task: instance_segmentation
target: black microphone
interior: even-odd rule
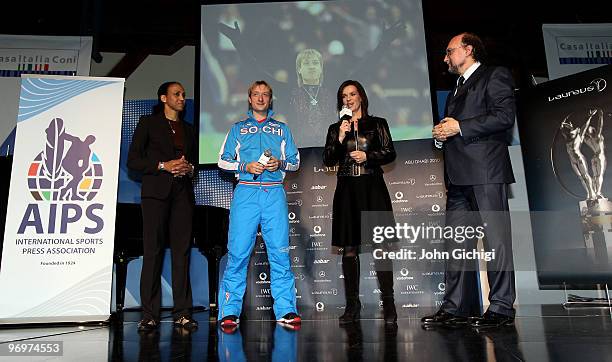
[[[257,162],[262,165],[264,166],[267,165],[267,164],[270,159],[272,155],[272,153],[270,149],[266,149],[262,154],[258,160]],[[253,178],[254,181],[257,180],[257,179],[259,175],[257,174],[255,174]]]
[[[340,112],[339,113],[339,117],[341,121],[348,120],[350,120],[352,117],[352,112],[350,108],[349,109],[347,105],[343,105],[343,106]]]
[[[342,106],[342,108],[339,113],[339,117],[342,124],[342,121],[350,121],[352,117],[352,111],[346,104]],[[352,122],[350,122],[351,124],[351,128],[350,132],[353,133],[354,131],[354,126]],[[344,133],[346,134],[350,133],[348,131]]]

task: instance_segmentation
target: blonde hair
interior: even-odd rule
[[[262,80],[257,80],[259,81],[255,81],[249,86],[248,91],[248,97],[250,98],[251,95],[254,88],[258,86],[262,85],[266,86],[269,90],[270,94],[270,107],[268,108],[272,109],[272,106],[273,92],[272,88],[266,81]],[[251,110],[252,108],[251,104],[249,102],[248,104],[248,109]]]
[[[320,52],[314,49],[309,48],[303,50],[299,52],[296,58],[296,71],[298,83],[298,86],[303,86],[303,80],[301,76],[299,71],[301,67],[301,65],[305,58],[310,57],[314,57],[319,60],[322,69],[323,67],[323,63],[322,56]],[[321,84],[323,80],[323,73],[322,71],[319,80],[319,84]]]

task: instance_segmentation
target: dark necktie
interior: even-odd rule
[[[456,88],[454,95],[456,95],[462,87],[463,86],[465,82],[465,78],[462,76],[461,75],[458,79],[457,85]]]

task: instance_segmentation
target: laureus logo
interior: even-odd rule
[[[597,78],[597,79],[592,80],[590,84],[595,86],[595,89],[599,92],[604,91],[607,85],[607,84],[606,80],[602,78]]]
[[[602,78],[596,78],[590,82],[587,86],[567,91],[551,97],[550,95],[547,100],[550,102],[566,98],[573,96],[587,93],[595,91],[600,92],[606,89],[607,85],[607,81]]]

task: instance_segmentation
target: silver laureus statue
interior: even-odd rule
[[[571,113],[562,121],[557,133],[562,135],[565,141],[565,146],[573,171],[578,177],[587,194],[586,199],[568,189],[561,180],[560,176],[557,172],[554,160],[554,141],[551,150],[551,162],[557,179],[564,190],[573,196],[579,199],[579,207],[582,220],[583,232],[587,252],[597,263],[608,263],[608,248],[612,248],[612,203],[602,194],[602,189],[607,162],[605,152],[605,141],[603,133],[604,119],[604,113],[602,109],[595,107],[590,107],[586,115],[587,119],[582,126],[573,124],[570,117],[576,122],[577,112]],[[590,163],[582,151],[590,148]]]

